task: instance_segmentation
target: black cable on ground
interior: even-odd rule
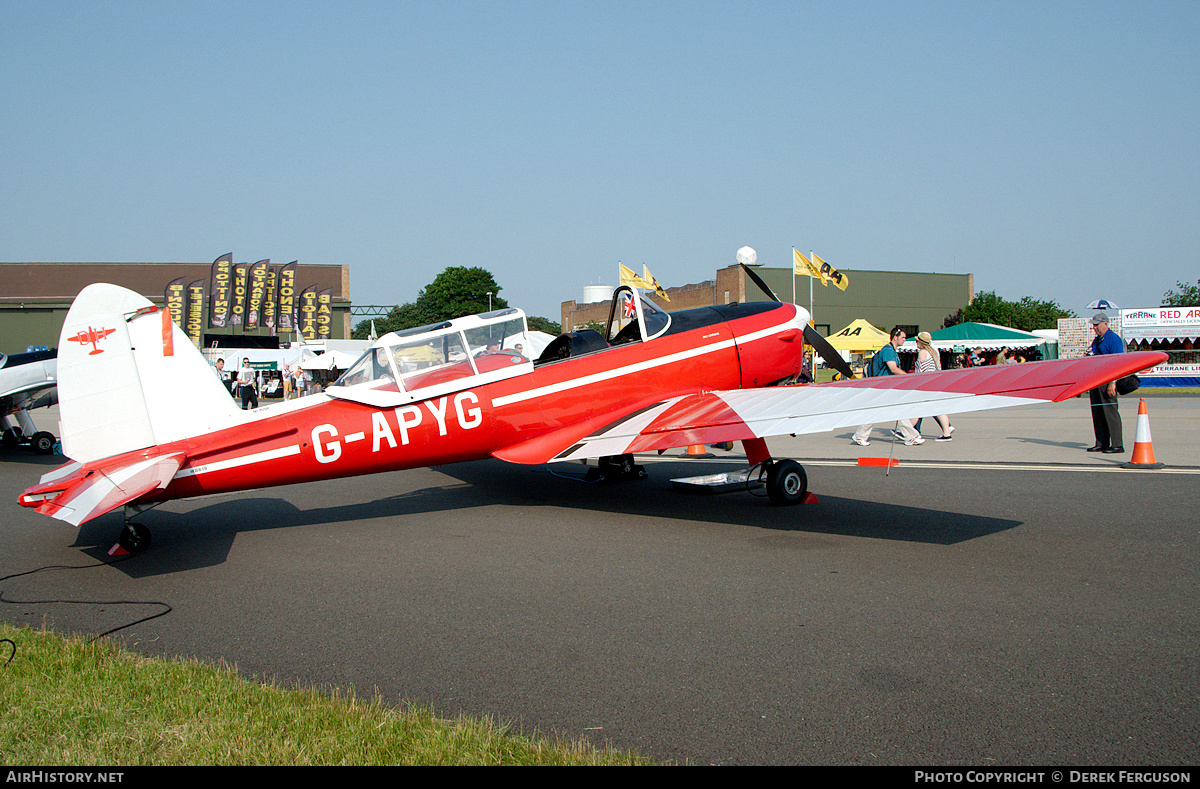
[[[164,610],[110,629],[91,637],[88,642],[92,642],[119,631],[151,620],[163,616],[172,611],[171,606],[161,601],[140,601],[124,600],[102,601],[58,599],[50,600],[12,600],[4,598],[4,593],[0,590],[0,603],[15,605],[36,605],[59,604],[112,606],[121,605],[147,605],[162,606]],[[134,557],[130,555],[111,561],[103,561],[88,565],[50,565],[1,577],[0,582],[48,570],[64,569],[69,570],[78,570],[109,566]],[[9,639],[0,639],[0,642],[9,642],[12,646],[12,653],[4,665],[10,664],[16,653],[16,643]]]

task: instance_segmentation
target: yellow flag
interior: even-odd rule
[[[843,291],[847,290],[848,284],[848,277],[835,269],[826,262],[813,253],[812,258],[813,264],[819,264],[819,271],[823,282],[832,281],[837,287]]]
[[[620,281],[620,285],[644,289],[651,289],[652,287],[645,280],[623,264],[619,263]]]
[[[650,273],[645,264],[643,264],[643,279],[647,284],[648,288],[652,289],[666,301],[671,301],[661,285]]]
[[[813,277],[821,280],[823,285],[827,285],[828,283],[825,277],[817,266],[805,256],[793,247],[794,257],[794,271],[796,275]]]

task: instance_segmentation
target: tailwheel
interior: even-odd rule
[[[130,521],[126,521],[125,526],[118,540],[118,545],[130,554],[140,553],[149,547],[151,542],[151,533],[144,525]]]
[[[767,467],[766,485],[769,498],[773,503],[781,505],[793,505],[802,503],[806,496],[808,489],[807,477],[802,465],[792,459],[767,461]]]

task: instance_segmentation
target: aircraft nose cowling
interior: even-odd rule
[[[791,377],[800,372],[803,360],[803,329],[807,321],[808,311],[791,304],[780,304],[777,308],[756,316],[756,320],[743,322],[739,320],[734,328],[741,367],[743,388],[761,387]]]

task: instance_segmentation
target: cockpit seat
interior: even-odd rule
[[[563,333],[549,343],[534,364],[540,364],[578,356],[607,348],[609,345],[600,333],[592,329],[581,329],[576,331]]]

